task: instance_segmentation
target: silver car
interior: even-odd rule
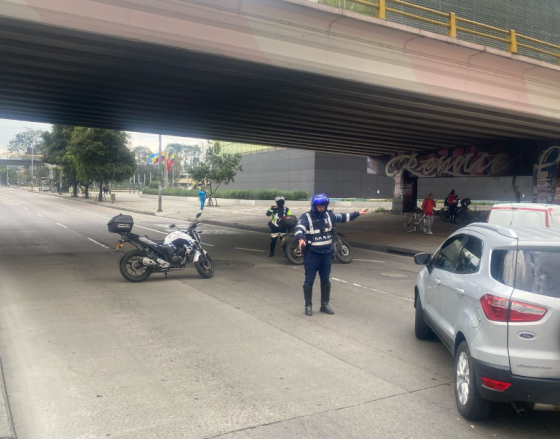
[[[415,263],[426,266],[417,276],[415,292],[415,334],[420,339],[430,339],[436,334],[455,357],[455,394],[458,410],[465,417],[472,420],[482,420],[488,416],[493,402],[511,402],[517,410],[557,408],[560,404],[560,230],[549,228],[506,227],[483,223],[474,223],[453,233],[434,254],[422,253],[415,256]]]

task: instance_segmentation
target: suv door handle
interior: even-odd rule
[[[434,281],[437,286],[439,286],[441,283],[442,282],[438,279],[435,279]]]
[[[461,296],[465,294],[465,290],[462,288],[456,288],[456,292],[460,295],[461,295]]]

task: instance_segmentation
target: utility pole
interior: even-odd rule
[[[162,142],[161,133],[159,136],[159,146],[158,167],[158,208],[157,212],[162,212],[162,162],[161,158],[162,150]]]
[[[7,179],[6,181],[6,185],[9,186],[9,166],[10,165],[6,164],[6,175]],[[7,160],[9,160],[9,150],[7,150]]]
[[[34,173],[34,167],[33,163],[34,159],[34,144],[32,144],[32,148],[31,163],[31,191],[33,191]]]

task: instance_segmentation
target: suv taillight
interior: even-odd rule
[[[547,312],[546,308],[539,307],[521,302],[510,300],[487,294],[479,299],[486,317],[491,321],[506,322],[533,322],[541,320]]]

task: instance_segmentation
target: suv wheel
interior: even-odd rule
[[[423,340],[429,340],[434,338],[434,334],[432,330],[425,321],[424,315],[421,302],[420,297],[418,293],[416,293],[416,300],[415,323],[415,334],[418,339]]]
[[[468,419],[473,421],[486,419],[490,412],[492,405],[490,401],[486,400],[481,397],[477,387],[474,366],[467,343],[464,340],[458,347],[455,358],[455,395],[457,407],[461,415]]]

